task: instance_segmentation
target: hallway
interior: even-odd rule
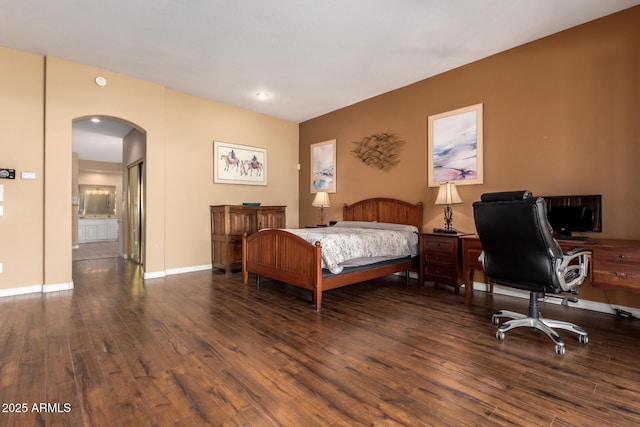
[[[79,244],[78,248],[73,250],[72,256],[73,261],[91,260],[107,258],[117,258],[122,256],[120,249],[120,243],[116,241],[117,242],[107,242],[85,243]]]

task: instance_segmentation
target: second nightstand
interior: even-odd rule
[[[420,260],[419,281],[422,286],[426,280],[439,284],[444,284],[454,287],[456,294],[459,294],[460,285],[463,283],[461,271],[459,234],[420,233]]]

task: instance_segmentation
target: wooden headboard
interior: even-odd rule
[[[374,221],[400,224],[413,225],[417,227],[420,232],[422,231],[423,215],[423,204],[420,202],[413,204],[399,200],[388,198],[373,198],[360,201],[350,205],[345,204],[343,207],[343,220],[348,221]]]

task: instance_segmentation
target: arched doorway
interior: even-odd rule
[[[103,242],[102,249],[94,250],[97,256],[82,250],[77,257],[75,249],[73,259],[87,258],[114,255],[112,251],[114,236],[111,230],[106,234],[99,227],[113,227],[113,222],[117,223],[117,256],[128,258],[140,264],[144,263],[144,196],[145,178],[144,167],[146,148],[146,132],[131,122],[118,118],[95,115],[78,118],[73,120],[72,146],[74,167],[72,189],[73,193],[74,239],[74,248],[84,249],[82,244],[88,241]],[[90,184],[89,188],[98,188],[99,205],[108,205],[106,212],[87,210],[87,197],[79,190]],[[115,194],[110,198],[101,194],[108,194],[111,188],[115,188]],[[94,248],[100,245],[94,244]]]

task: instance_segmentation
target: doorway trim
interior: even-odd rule
[[[144,265],[145,219],[145,215],[144,196],[145,192],[144,171],[144,160],[140,160],[126,166],[126,173],[126,217],[124,234],[125,238],[125,249],[127,258],[141,265]]]

